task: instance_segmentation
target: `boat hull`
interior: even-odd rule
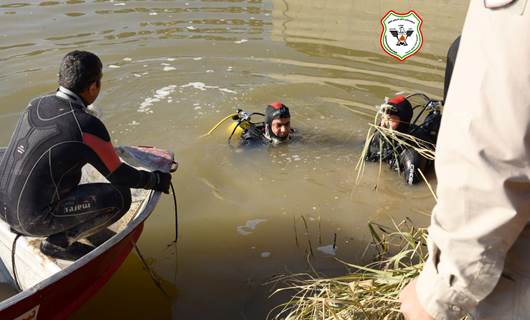
[[[44,287],[40,288],[27,297],[17,301],[16,303],[0,311],[0,319],[18,319],[22,320],[39,319],[65,319],[86,302],[104,285],[108,282],[114,272],[118,269],[129,254],[142,232],[143,228],[143,223],[141,223],[129,234],[111,248],[87,263],[79,269]]]

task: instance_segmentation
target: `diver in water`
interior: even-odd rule
[[[432,100],[421,94],[415,94],[420,96],[425,97],[427,101],[414,121],[412,119],[414,115],[414,111],[410,102],[405,96],[397,96],[389,100],[382,111],[383,118],[380,124],[382,126],[427,142],[426,146],[433,151],[435,147],[441,120],[441,114],[440,107],[445,100],[450,83],[461,37],[457,37],[453,42],[448,50],[446,68],[444,83],[444,101]],[[425,173],[433,167],[433,161],[426,158],[413,148],[404,146],[388,137],[384,137],[379,130],[372,138],[368,147],[367,154],[364,160],[373,162],[380,161],[384,161],[388,163],[391,168],[401,173],[404,177],[407,184],[415,184],[421,181],[419,170]],[[415,124],[425,110],[428,113],[421,124]]]
[[[260,144],[267,144],[278,145],[289,141],[292,133],[289,108],[281,102],[277,101],[267,106],[264,114],[259,114],[264,116],[265,118],[264,122],[258,123],[247,122],[248,124],[241,133],[240,145],[245,146]],[[236,118],[241,119],[241,111]]]
[[[441,119],[441,114],[438,108],[440,102],[434,101],[429,101],[424,109],[430,108],[422,124],[418,125],[411,123],[413,115],[413,109],[409,100],[403,96],[397,96],[389,100],[384,106],[383,115],[380,126],[397,132],[400,138],[405,140],[409,140],[408,135],[428,143],[424,144],[432,150],[433,152]],[[368,148],[365,160],[374,162],[381,161],[388,163],[391,168],[399,172],[404,176],[406,183],[411,184],[415,184],[422,180],[418,170],[425,172],[432,167],[433,162],[423,156],[415,149],[401,144],[391,137],[387,137],[380,130],[373,135]]]
[[[33,99],[23,112],[0,164],[0,218],[8,223],[14,232],[27,236],[46,237],[41,244],[41,251],[49,256],[72,260],[80,254],[71,250],[75,242],[108,226],[121,218],[128,210],[131,204],[131,188],[152,189],[168,193],[171,177],[169,173],[157,171],[150,172],[136,169],[122,162],[116,153],[105,125],[86,108],[95,101],[101,90],[102,63],[95,54],[84,51],[72,51],[63,58],[59,72],[59,89],[54,93]],[[80,184],[83,166],[88,163],[95,167],[110,183]]]

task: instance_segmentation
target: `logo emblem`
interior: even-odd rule
[[[390,10],[381,20],[382,30],[380,40],[381,46],[386,53],[395,58],[401,61],[403,61],[418,52],[422,46],[423,42],[422,27],[423,21],[419,15],[413,10],[406,13],[400,13]]]
[[[19,145],[17,148],[17,152],[21,154],[23,154],[25,152],[25,148],[24,145]]]

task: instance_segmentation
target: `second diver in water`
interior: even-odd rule
[[[293,130],[291,127],[291,118],[289,108],[281,102],[274,102],[267,106],[264,114],[260,113],[248,113],[240,111],[232,118],[238,122],[231,126],[231,137],[235,134],[240,135],[240,146],[250,146],[267,144],[276,145],[288,142],[291,138],[291,134]],[[254,115],[264,116],[264,122],[252,122],[250,118]]]
[[[433,161],[429,159],[420,153],[417,148],[411,147],[410,144],[414,144],[413,140],[422,141],[423,146],[434,151],[437,136],[441,119],[441,113],[439,108],[442,102],[434,100],[429,100],[423,107],[422,113],[428,110],[426,116],[421,124],[417,125],[416,121],[412,122],[413,113],[413,109],[409,100],[403,96],[396,96],[383,105],[384,109],[382,110],[383,116],[380,126],[387,129],[394,134],[386,135],[384,130],[378,131],[374,134],[369,144],[365,158],[368,161],[383,161],[389,164],[391,168],[401,173],[404,177],[407,184],[415,184],[422,180],[419,171],[425,172],[432,167]],[[398,138],[411,143],[399,143]]]
[[[408,97],[396,96],[383,105],[382,113],[383,119],[379,126],[395,131],[388,137],[384,134],[385,130],[378,130],[372,137],[365,157],[366,161],[383,161],[388,163],[391,168],[402,174],[407,184],[415,184],[421,181],[420,171],[425,172],[433,168],[433,160],[419,153],[419,149],[426,148],[427,153],[434,154],[437,137],[441,119],[441,107],[445,101],[458,51],[460,40],[458,36],[453,42],[448,51],[444,84],[444,101],[432,100],[423,94],[414,94]],[[425,99],[425,104],[418,106],[420,111],[413,121],[414,111],[409,99],[416,95]],[[391,136],[403,138],[409,142],[421,141],[423,147],[415,148],[398,141]],[[422,123],[417,124],[418,120],[427,111]]]

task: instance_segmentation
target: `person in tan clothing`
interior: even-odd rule
[[[401,291],[401,310],[406,319],[418,320],[431,319],[443,320],[458,319],[468,313],[475,319],[530,319],[530,230],[527,226],[530,219],[530,7],[525,0],[471,0],[466,19],[439,135],[435,166],[438,178],[438,202],[433,210],[429,234],[429,257],[419,277]]]

